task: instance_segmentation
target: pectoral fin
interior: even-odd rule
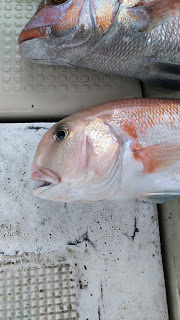
[[[172,200],[174,197],[179,196],[180,196],[180,191],[179,193],[177,192],[158,192],[160,193],[156,192],[158,193],[146,193],[141,196],[141,194],[139,198],[139,199],[144,201],[157,203],[160,204],[164,202]]]
[[[134,157],[137,161],[141,161],[143,164],[144,168],[143,172],[147,174],[150,174],[159,171],[163,170],[165,168],[169,167],[175,163],[180,161],[180,145],[179,145],[164,143],[165,144],[161,144],[149,146],[145,148],[140,148],[136,147],[132,148],[133,153]]]
[[[163,19],[170,15],[173,11],[180,7],[180,0],[155,0],[148,3],[144,0],[140,0],[134,7],[128,7],[127,9],[127,13],[135,29],[136,28],[139,32],[150,30],[163,21]]]
[[[143,78],[143,81],[150,86],[155,87],[156,87],[167,90],[168,91],[179,92],[180,90],[180,80],[176,79],[170,79],[162,77],[158,77],[156,76],[154,77],[150,77],[144,80]]]
[[[149,66],[149,77],[141,80],[150,85],[156,86],[169,90],[179,91],[180,89],[180,64],[176,63],[159,60],[157,60],[149,58],[148,60],[147,58],[147,62]]]
[[[156,71],[163,72],[163,73],[168,75],[168,74],[172,75],[172,74],[180,76],[180,64],[178,63],[169,62],[165,61],[152,59],[148,59],[150,65],[151,71]]]

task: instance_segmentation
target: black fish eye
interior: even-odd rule
[[[61,141],[63,140],[68,136],[69,132],[69,131],[66,125],[60,125],[56,127],[53,132],[53,139],[56,141]]]

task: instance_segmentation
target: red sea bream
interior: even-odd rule
[[[180,100],[152,99],[139,99],[135,98],[110,102],[87,109],[63,119],[46,132],[39,145],[35,156],[32,168],[32,179],[42,181],[44,184],[34,190],[34,195],[47,199],[64,202],[83,201],[83,202],[118,199],[141,199],[158,202],[162,202],[170,199],[180,193]]]

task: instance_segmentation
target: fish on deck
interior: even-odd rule
[[[70,116],[60,121],[47,131],[38,146],[32,167],[32,179],[41,181],[42,185],[33,191],[34,195],[46,199],[64,202],[80,201],[85,202],[119,199],[141,199],[160,203],[180,194],[180,100],[156,99],[140,99],[134,98],[110,102],[87,109]]]
[[[25,27],[19,36],[20,52],[22,56],[34,62],[46,64],[72,66],[76,66],[88,68],[107,73],[116,74],[134,77],[152,84],[171,89],[180,90],[180,0],[43,0],[34,16]]]

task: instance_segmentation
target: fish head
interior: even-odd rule
[[[98,2],[95,0],[43,0],[34,16],[27,24],[19,36],[20,54],[24,57],[34,62],[46,64],[65,65],[72,65],[85,56],[95,47],[102,37],[112,24],[117,7],[118,0],[105,0]],[[102,12],[103,4],[106,1],[105,12]],[[114,5],[110,3],[114,1]]]
[[[77,114],[69,117],[56,124],[46,132],[37,149],[33,163],[31,177],[32,179],[41,181],[42,185],[33,191],[34,195],[42,198],[56,201],[67,202],[80,201],[85,202],[102,200],[107,198],[107,195],[113,191],[111,184],[117,164],[119,165],[119,143],[117,138],[109,126],[100,118],[93,119],[81,118],[81,114]]]

